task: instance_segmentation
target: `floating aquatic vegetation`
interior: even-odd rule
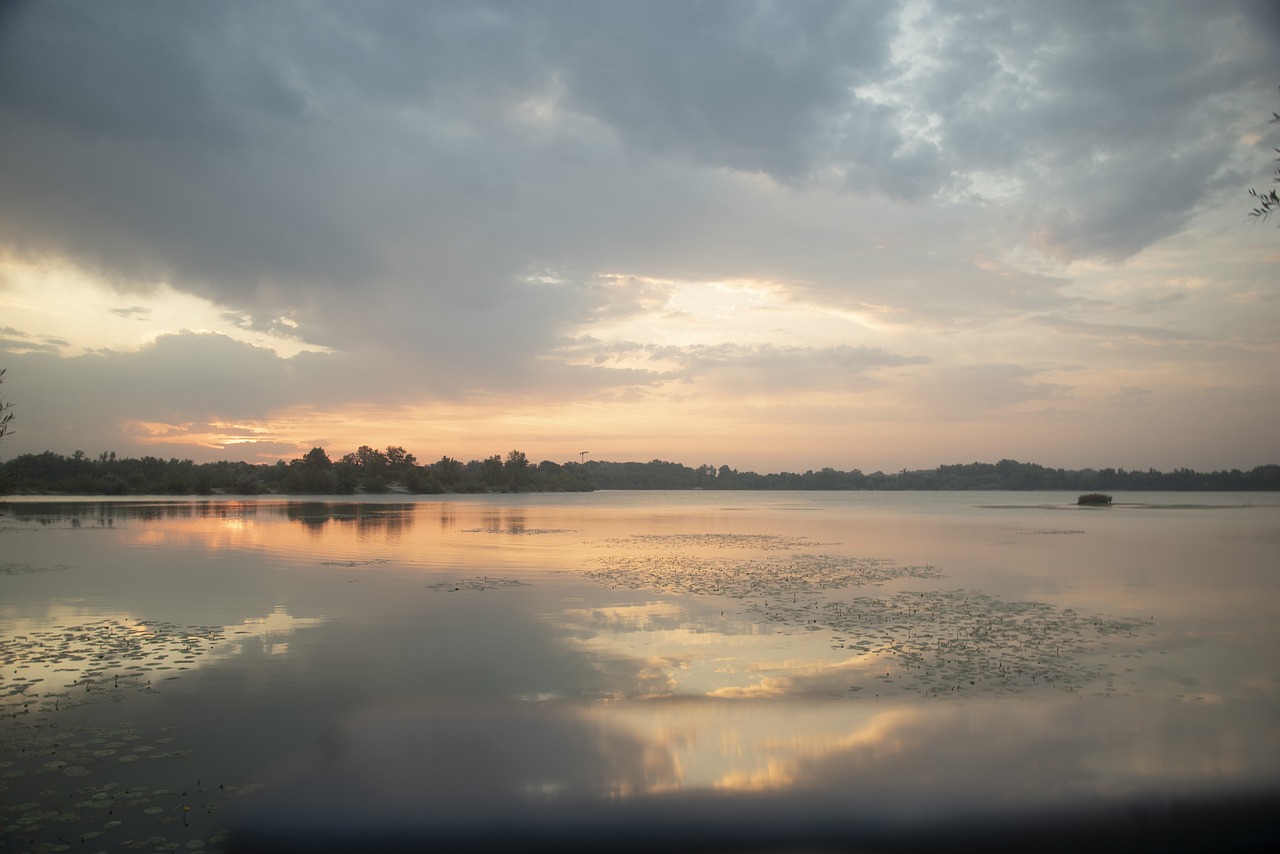
[[[102,700],[120,700],[129,692],[154,692],[153,671],[184,670],[225,638],[223,627],[185,627],[163,622],[107,618],[71,626],[56,626],[0,639],[0,717],[28,714],[34,711],[63,711]],[[178,678],[173,673],[162,678]]]
[[[368,566],[388,563],[391,560],[384,558],[377,558],[373,559],[353,560],[332,560],[324,561],[321,565],[349,567]]]
[[[1043,529],[1041,530],[1035,530],[1021,531],[1015,532],[1019,535],[1078,535],[1087,533],[1083,530],[1075,529]]]
[[[610,552],[605,565],[586,570],[585,576],[617,587],[650,588],[677,594],[709,594],[743,598],[793,596],[862,585],[876,585],[903,578],[939,578],[942,572],[931,566],[905,566],[883,559],[802,552],[796,549],[824,545],[803,538],[739,534],[686,534],[631,537],[607,542],[629,548]],[[741,555],[725,555],[729,551],[741,551]]]
[[[0,850],[49,851],[66,850],[69,844],[94,841],[95,845],[138,850],[216,850],[227,841],[222,814],[232,802],[263,787],[259,784],[240,780],[212,785],[197,780],[181,790],[110,782],[43,789],[34,795],[25,792],[21,800],[9,797],[0,802]],[[0,788],[0,798],[9,794]]]
[[[5,562],[0,562],[0,575],[7,575],[11,576],[50,571],[57,571],[69,569],[69,566],[60,564],[51,566],[34,566],[25,563]]]
[[[853,651],[864,657],[864,671],[881,687],[927,694],[1019,694],[1040,688],[1077,691],[1109,674],[1106,658],[1113,650],[1112,642],[1123,640],[1129,656],[1138,650],[1130,638],[1143,636],[1150,625],[1146,621],[1089,616],[1041,602],[1004,599],[972,590],[902,592],[888,597],[856,597],[848,601],[828,601],[819,608],[803,608],[780,602],[747,608],[771,622],[835,631],[832,648]],[[1101,692],[1114,691],[1114,683],[1107,683]]]
[[[464,529],[461,533],[476,533],[510,535],[541,535],[578,533],[572,529],[548,528],[528,528],[521,526],[514,526],[503,528],[478,528]]]
[[[766,534],[710,533],[686,533],[682,534],[651,534],[635,535],[623,538],[611,538],[600,541],[603,547],[682,548],[748,549],[755,551],[790,550],[829,544],[815,542],[807,538]]]
[[[154,850],[203,849],[226,840],[212,818],[229,799],[251,791],[249,784],[206,786],[200,783],[174,790],[121,785],[112,778],[131,769],[191,755],[167,726],[155,737],[131,725],[108,728],[94,726],[72,709],[105,700],[119,702],[134,694],[156,693],[152,681],[179,678],[161,671],[183,670],[226,640],[223,627],[186,627],[163,622],[106,619],[68,626],[58,626],[0,639],[0,850],[56,851],[76,842]]]
[[[1116,690],[1107,656],[1140,654],[1140,644],[1129,637],[1146,634],[1147,622],[1086,616],[1041,602],[1010,600],[974,591],[915,591],[840,600],[840,594],[857,587],[873,587],[904,578],[939,579],[944,574],[934,566],[904,566],[885,559],[819,554],[796,550],[817,545],[801,538],[748,535],[691,535],[638,536],[610,541],[613,548],[604,566],[587,570],[584,575],[615,587],[655,589],[673,595],[716,595],[747,601],[744,616],[786,631],[832,632],[831,648],[841,656],[819,669],[854,681],[851,692],[872,688],[878,693],[1022,694],[1043,690],[1077,690],[1099,683],[1103,693]],[[1080,532],[1051,530],[1030,533],[1071,534]],[[1125,652],[1113,651],[1123,638]]]
[[[466,578],[450,581],[442,581],[428,585],[429,589],[449,592],[470,591],[481,591],[500,588],[527,586],[527,582],[510,578],[484,576],[480,577]]]

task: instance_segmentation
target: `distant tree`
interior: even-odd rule
[[[11,431],[9,425],[13,417],[12,408],[12,404],[5,401],[2,395],[0,395],[0,440]],[[4,374],[6,369],[0,369],[0,383],[3,383]]]
[[[446,456],[433,465],[443,486],[447,488],[456,485],[463,475],[463,465],[457,460]]]
[[[506,486],[506,478],[502,456],[494,455],[483,460],[479,465],[479,478],[487,489],[500,489]]]
[[[1280,195],[1274,187],[1269,191],[1262,191],[1250,188],[1249,194],[1254,197],[1258,204],[1249,214],[1256,219],[1263,220],[1267,219],[1274,210],[1280,208]],[[1280,123],[1280,113],[1273,113],[1273,117],[1269,123],[1273,124]],[[1273,183],[1280,183],[1280,169],[1277,169],[1273,177]],[[1276,153],[1280,153],[1280,148],[1275,148]]]
[[[504,463],[504,467],[510,479],[510,483],[513,489],[521,489],[528,479],[530,468],[526,454],[518,450],[512,450],[508,454]]]
[[[314,447],[302,458],[302,462],[309,467],[320,469],[328,469],[333,465],[325,450],[321,447]]]
[[[388,461],[386,456],[380,451],[366,445],[361,445],[355,453],[355,463],[366,471],[373,471],[380,470],[386,467]]]

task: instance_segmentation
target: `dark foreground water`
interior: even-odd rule
[[[1094,840],[1203,843],[1211,831],[1242,848],[1270,834],[1280,772],[1280,497],[1254,494],[1118,494],[1112,508],[1076,508],[1073,493],[785,493],[647,492],[344,501],[10,501],[0,512],[0,841],[7,850],[212,850],[228,846],[315,849],[505,840],[525,846],[640,848],[852,843],[871,848],[953,845],[952,832],[991,843]]]

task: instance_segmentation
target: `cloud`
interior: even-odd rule
[[[47,336],[35,337],[12,327],[1,327],[0,332],[0,351],[9,354],[19,354],[40,352],[57,353],[69,345],[65,339]]]
[[[878,111],[851,95],[852,88],[883,73],[889,61],[889,41],[895,27],[893,5],[873,2],[738,6],[730,4],[663,2],[620,6],[577,5],[571,14],[543,24],[552,48],[543,59],[560,56],[555,79],[565,107],[607,124],[628,146],[654,156],[687,157],[706,165],[768,175],[784,183],[806,183],[832,159],[856,154],[872,165],[892,156],[899,140],[873,118]]]
[[[1158,8],[1139,3],[1114,3],[1102,7],[1078,4],[1039,8],[1032,14],[1015,4],[952,5],[935,31],[937,62],[918,90],[940,117],[941,145],[961,174],[995,173],[1017,188],[1012,198],[1047,250],[1065,258],[1096,257],[1119,262],[1178,229],[1229,179],[1241,105],[1234,93],[1247,86],[1265,87],[1274,43],[1254,26],[1261,17],[1275,19],[1257,6],[1183,3]],[[1219,50],[1228,41],[1236,50]]]
[[[444,304],[499,308],[513,296],[510,282],[543,254],[560,255],[600,209],[600,190],[630,201],[609,220],[634,235],[654,230],[656,212],[621,174],[661,170],[665,161],[767,176],[787,186],[834,186],[920,200],[978,169],[1002,173],[1025,185],[1024,196],[1048,207],[1040,230],[1047,249],[1121,259],[1177,227],[1209,189],[1231,133],[1200,132],[1183,144],[1188,128],[1230,115],[1207,105],[1252,73],[1248,49],[1216,61],[1202,27],[1237,28],[1238,13],[1204,11],[1155,20],[1141,5],[1120,7],[1111,39],[1097,39],[1095,11],[1010,9],[939,17],[924,33],[939,49],[895,56],[903,21],[890,4],[471,4],[467,7],[382,4],[371,10],[230,4],[201,7],[105,9],[54,3],[32,5],[11,17],[11,38],[0,67],[0,106],[10,128],[0,153],[5,168],[5,232],[16,247],[70,254],[125,279],[164,280],[252,314],[292,308],[322,326],[328,344],[339,335],[328,300],[351,289],[416,291]],[[893,99],[857,94],[868,85],[900,93]],[[1101,189],[1113,200],[1081,213]],[[1187,53],[1202,60],[1181,76]]]
[[[1268,4],[837,3],[380,3],[359,9],[341,3],[93,4],[55,1],[6,6],[0,36],[0,258],[79,269],[117,292],[115,313],[175,333],[147,298],[161,286],[205,299],[223,331],[257,331],[312,349],[288,360],[223,340],[178,334],[130,355],[121,350],[32,365],[87,402],[122,411],[102,390],[116,387],[139,421],[182,424],[328,405],[333,396],[397,406],[476,402],[545,405],[705,392],[784,395],[807,391],[854,395],[899,382],[905,412],[954,395],[911,378],[949,369],[964,392],[1007,404],[1061,393],[1037,351],[980,353],[969,336],[1047,324],[1062,336],[1176,340],[1211,315],[1222,329],[1239,320],[1261,340],[1272,323],[1200,297],[1177,303],[1154,291],[1122,301],[1080,285],[1094,259],[1117,270],[1177,237],[1257,170],[1246,134],[1265,133],[1278,16]],[[54,312],[13,321],[31,334],[5,336],[8,352],[51,356],[72,348]],[[1121,304],[1162,310],[1144,338],[1136,326],[1100,330],[1090,312]],[[722,286],[735,311],[713,316],[680,299],[687,285]],[[1253,269],[1230,289],[1267,300],[1267,285]],[[763,312],[779,317],[771,339],[761,329]],[[183,387],[179,366],[199,379]]]
[[[1035,319],[1036,323],[1055,330],[1077,336],[1103,339],[1110,342],[1136,343],[1151,346],[1163,346],[1170,343],[1185,344],[1205,344],[1209,342],[1200,341],[1192,334],[1176,330],[1154,326],[1139,326],[1123,324],[1106,324],[1064,319],[1052,316],[1043,316]]]
[[[773,394],[801,393],[812,390],[844,390],[862,388],[881,383],[872,376],[878,369],[929,363],[927,357],[898,355],[879,348],[842,345],[829,347],[780,346],[771,344],[655,345],[633,342],[602,342],[591,339],[580,339],[566,343],[561,353],[566,359],[589,362],[596,365],[648,365],[647,377],[651,383],[664,382],[699,383],[700,387],[730,394],[754,393]]]
[[[1071,387],[1040,378],[1043,369],[1017,365],[991,363],[983,364],[938,366],[903,381],[896,391],[902,398],[901,406],[919,416],[956,420],[973,420],[994,413],[1010,413],[1030,404],[1041,404],[1070,394]]]

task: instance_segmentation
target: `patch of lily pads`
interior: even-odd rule
[[[777,599],[816,595],[824,591],[879,584],[906,578],[939,578],[943,574],[935,567],[924,565],[901,565],[891,560],[798,551],[824,545],[803,538],[753,534],[691,534],[681,535],[637,536],[604,543],[613,549],[604,562],[585,571],[585,576],[616,587],[656,589],[670,594],[700,594],[721,595],[739,599]]]
[[[828,601],[816,608],[779,601],[766,605],[752,604],[747,611],[768,622],[832,632],[832,649],[849,651],[857,662],[854,690],[872,687],[879,693],[907,693],[929,695],[1009,695],[1052,690],[1075,692],[1094,685],[1102,695],[1116,692],[1108,659],[1136,654],[1151,625],[1149,621],[1088,615],[1036,601],[1014,600],[969,590],[900,592],[890,596]]]
[[[4,562],[0,561],[0,575],[16,576],[42,572],[65,570],[71,568],[66,565],[61,564],[49,566],[35,566],[30,564],[17,562]]]
[[[852,682],[849,691],[872,689],[877,695],[978,696],[1017,695],[1049,691],[1116,693],[1114,660],[1141,655],[1150,622],[1088,615],[1042,602],[1013,599],[967,590],[902,591],[846,598],[849,592],[904,579],[941,579],[944,574],[934,566],[900,565],[890,560],[801,551],[818,545],[802,538],[763,535],[692,534],[631,537],[609,541],[610,554],[584,575],[617,588],[651,589],[674,595],[720,596],[746,601],[743,615],[760,625],[776,625],[778,631],[830,632],[832,649],[839,655],[832,667]]]
[[[459,592],[468,591],[475,592],[496,589],[527,586],[527,582],[512,578],[500,577],[482,576],[480,577],[469,577],[453,580],[441,581],[428,585],[428,589],[447,592]]]
[[[242,780],[212,784],[196,780],[175,789],[121,783],[121,776],[136,776],[132,769],[146,767],[149,781],[162,778],[164,761],[191,755],[172,726],[151,734],[132,724],[103,727],[84,717],[84,706],[103,701],[121,702],[131,695],[156,693],[155,682],[172,679],[224,639],[222,627],[186,627],[163,622],[104,619],[72,625],[58,626],[0,639],[0,850],[39,852],[112,848],[161,850],[216,850],[227,840],[219,813],[232,800],[260,787]]]
[[[88,782],[68,773],[57,760],[43,764],[28,788],[20,790],[11,784],[0,789],[0,850],[43,852],[116,849],[164,851],[219,851],[228,841],[226,810],[233,802],[263,787],[243,780],[214,784],[197,780],[178,789],[113,782]]]
[[[476,528],[464,529],[461,533],[473,533],[529,536],[578,533],[572,529],[550,528],[531,528],[520,526],[513,526],[504,528]]]
[[[120,700],[129,692],[155,692],[155,681],[175,678],[225,638],[223,627],[185,627],[163,622],[107,618],[74,625],[53,627],[0,638],[0,717],[71,709],[102,700]]]

